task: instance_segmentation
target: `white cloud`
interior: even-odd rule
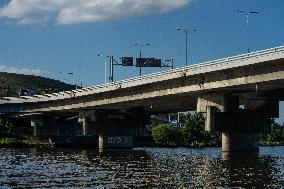
[[[20,69],[15,67],[9,67],[1,65],[0,66],[0,72],[15,73],[19,74],[32,75],[41,75],[42,73],[42,71],[38,69],[30,69],[24,68]]]
[[[186,6],[191,0],[11,0],[9,3],[0,9],[0,17],[13,19],[22,24],[37,24],[40,22],[45,23],[54,19],[57,24],[69,24],[87,22],[96,22],[106,20],[110,20],[152,13],[162,13]]]

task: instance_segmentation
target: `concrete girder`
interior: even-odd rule
[[[84,108],[94,109],[106,106],[122,105],[124,103],[137,103],[138,106],[142,106],[149,99],[153,99],[163,97],[173,98],[182,95],[192,98],[196,98],[202,94],[215,91],[232,93],[237,92],[245,92],[248,90],[258,90],[273,90],[283,88],[284,78],[284,64],[282,63],[284,58],[284,51],[282,47],[280,48],[275,48],[255,53],[222,59],[223,60],[211,61],[206,63],[154,74],[150,74],[146,76],[131,79],[88,88],[88,93],[84,90],[76,90],[75,95],[70,91],[60,92],[59,95],[52,98],[40,98],[36,100],[25,100],[15,99],[5,102],[1,102],[0,109],[1,112],[9,111],[34,112],[41,111],[45,112],[50,111],[57,111],[78,110]],[[6,104],[13,106],[6,109]],[[19,106],[21,103],[25,104]]]

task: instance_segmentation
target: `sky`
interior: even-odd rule
[[[143,57],[153,57],[163,59],[174,59],[174,67],[181,67],[185,65],[185,35],[183,31],[177,31],[176,27],[180,27],[189,30],[189,65],[217,59],[246,53],[248,48],[253,51],[266,49],[284,45],[284,0],[278,0],[182,0],[54,0],[0,0],[0,71],[38,75],[63,81],[72,84],[90,86],[105,83],[105,67],[104,63],[107,56],[114,56],[115,60],[119,61],[121,57],[128,56],[139,57],[140,50]],[[133,67],[114,66],[114,80],[118,80],[138,76],[140,69]],[[142,68],[142,74],[158,72],[169,68]],[[250,14],[248,27],[246,23],[246,15],[237,10],[252,11],[258,11],[258,14]],[[134,47],[133,42],[141,45]],[[281,103],[281,115],[283,111]]]

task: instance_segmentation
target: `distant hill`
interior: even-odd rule
[[[11,73],[0,72],[0,97],[6,97],[4,96],[14,97],[19,96],[19,92],[22,90],[27,90],[34,91],[35,94],[40,94],[57,92],[67,90],[71,90],[76,88],[76,86],[74,85],[67,84],[63,82],[57,80],[46,78],[39,76],[26,75]]]

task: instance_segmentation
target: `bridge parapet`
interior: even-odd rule
[[[278,59],[284,59],[284,46],[279,46],[281,47],[277,47],[265,50],[250,53],[231,57],[215,60],[180,68],[154,73],[110,83],[103,84],[91,87],[56,93],[43,95],[37,95],[33,97],[24,97],[17,98],[7,97],[0,100],[0,104],[9,104],[30,103],[43,102],[61,100],[91,95],[101,93],[113,91],[117,90],[117,89],[134,87],[147,84],[152,83],[175,79],[187,76],[202,74],[215,71],[228,69],[242,66],[246,66],[262,62],[266,62]]]
[[[63,101],[69,99],[75,99],[83,97],[88,97],[92,95],[105,94],[116,91],[122,89],[129,89],[130,92],[132,88],[152,84],[160,82],[164,82],[178,80],[182,78],[189,79],[185,82],[189,82],[191,77],[199,76],[206,73],[212,73],[220,71],[262,63],[268,64],[274,60],[284,59],[284,46],[251,53],[237,56],[235,56],[221,59],[188,66],[186,67],[173,69],[151,74],[141,76],[123,80],[85,88],[43,95],[38,95],[31,97],[14,98],[10,97],[3,98],[0,100],[0,104],[18,104],[27,103],[34,104],[43,102],[50,102]],[[192,90],[192,88],[184,87],[184,90],[178,90],[181,91],[185,91]],[[204,90],[197,86],[193,90]],[[173,95],[176,90],[171,92],[168,92],[168,94]],[[216,87],[209,83],[205,86],[211,86]],[[223,86],[227,86],[225,82]],[[82,105],[83,103],[86,101],[82,101]]]

